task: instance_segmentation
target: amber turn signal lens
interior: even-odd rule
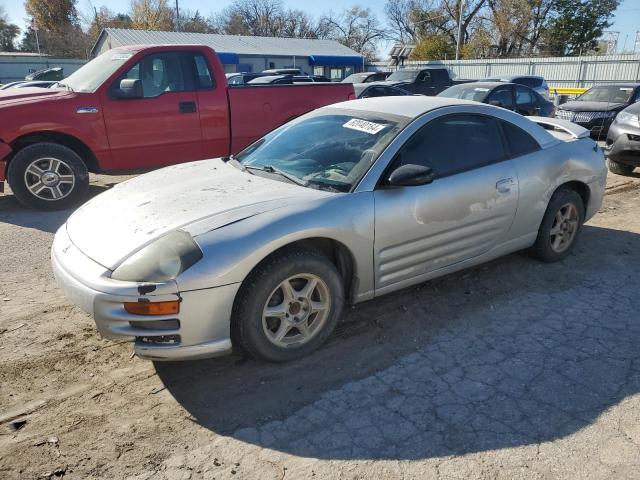
[[[124,308],[128,313],[140,315],[162,315],[177,314],[179,311],[179,301],[154,302],[124,302]]]

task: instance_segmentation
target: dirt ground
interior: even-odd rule
[[[283,478],[638,478],[640,470],[640,254],[640,174],[633,177],[611,176],[602,211],[585,226],[577,250],[565,261],[547,266],[520,253],[350,308],[329,343],[308,358],[288,365],[265,364],[236,355],[220,359],[179,363],[153,363],[133,357],[131,346],[100,340],[91,318],[68,302],[54,283],[48,259],[53,234],[71,212],[41,213],[22,209],[10,194],[0,195],[0,478],[134,478],[138,479]],[[91,190],[95,195],[122,178],[93,177]]]

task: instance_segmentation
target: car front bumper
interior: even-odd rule
[[[101,335],[107,339],[134,342],[134,350],[139,357],[152,360],[182,360],[215,357],[231,353],[230,321],[233,304],[240,283],[205,289],[180,292],[175,282],[160,285],[152,294],[140,294],[137,283],[112,280],[108,277],[109,271],[86,256],[70,241],[64,224],[55,236],[51,257],[53,271],[58,284],[73,302],[92,316]],[[180,300],[180,310],[178,314],[164,315],[139,315],[128,313],[124,308],[124,302],[155,301],[171,301]]]
[[[604,150],[606,155],[612,160],[616,162],[636,167],[640,167],[640,127],[636,127],[629,125],[622,124],[615,122],[609,130]]]

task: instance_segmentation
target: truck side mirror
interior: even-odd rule
[[[143,86],[141,80],[137,79],[124,79],[120,81],[119,87],[116,91],[116,97],[120,99],[132,99],[143,98]]]

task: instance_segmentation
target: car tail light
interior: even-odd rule
[[[125,310],[129,313],[139,315],[166,315],[177,314],[179,311],[179,300],[174,301],[156,302],[125,302],[124,305]]]

